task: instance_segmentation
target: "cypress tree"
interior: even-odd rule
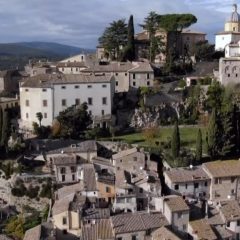
[[[1,146],[6,146],[7,144],[10,133],[10,122],[9,115],[7,111],[4,111],[3,114],[2,128],[1,137]]]
[[[0,109],[0,144],[1,142],[2,134],[2,130],[3,116],[3,112],[1,107]]]
[[[202,133],[200,128],[198,131],[198,133],[196,143],[196,161],[199,162],[201,161],[202,157]]]
[[[123,51],[122,57],[122,61],[127,61],[127,60],[131,61],[135,60],[135,48],[134,31],[134,24],[133,15],[131,15],[129,19],[128,26],[128,36],[127,45]]]
[[[172,156],[174,158],[175,158],[179,157],[180,151],[180,136],[179,132],[178,121],[175,122],[173,133],[172,136],[171,144]]]
[[[131,15],[129,19],[128,26],[128,41],[129,55],[128,60],[132,61],[135,60],[135,48],[134,31],[134,24],[133,15]]]
[[[209,155],[213,158],[217,157],[219,154],[219,140],[218,142],[219,136],[219,126],[217,118],[216,110],[214,109],[212,112],[210,120],[208,125],[207,136],[207,141],[208,151]]]

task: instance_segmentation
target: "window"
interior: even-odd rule
[[[183,231],[186,231],[187,229],[186,224],[183,224]]]
[[[179,185],[177,183],[174,188],[176,189],[174,190],[179,190]]]
[[[104,110],[101,111],[102,113],[103,116],[105,113],[105,111]]]
[[[198,188],[199,187],[199,183],[194,183],[194,188]]]
[[[234,177],[231,177],[231,183],[234,183],[235,179]]]
[[[71,68],[71,73],[73,70],[73,68]]]
[[[235,190],[233,189],[231,189],[231,193],[232,195],[235,194]]]
[[[65,217],[63,217],[62,222],[63,225],[66,225],[67,223],[67,218]]]
[[[75,85],[75,89],[79,89],[79,86],[77,85]]]
[[[115,238],[118,240],[122,240],[122,237],[117,237],[119,238]]]
[[[227,227],[230,227],[230,222],[227,222]]]
[[[29,90],[30,89],[25,89],[25,92],[28,92]]]
[[[65,236],[67,233],[68,233],[66,229],[65,229],[62,231]]]
[[[237,220],[237,226],[240,226],[240,220]]]
[[[48,90],[46,89],[42,89],[42,92],[46,92]]]
[[[30,118],[29,117],[29,114],[27,112],[26,114],[26,119]]]
[[[89,109],[89,114],[92,115],[92,111],[90,110]]]
[[[47,113],[44,113],[44,118],[47,118]]]
[[[143,193],[143,189],[141,188],[139,188],[139,193]]]
[[[92,98],[88,98],[88,105],[92,105]]]
[[[66,99],[62,99],[62,106],[66,106]]]
[[[136,82],[133,82],[133,86],[136,86]]]
[[[48,103],[47,105],[47,100],[43,100],[43,107],[47,107]]]
[[[147,82],[147,86],[150,86],[150,82],[148,80]]]
[[[75,181],[75,175],[73,173],[72,177],[72,181]]]
[[[125,77],[126,76],[129,74],[125,73]]]
[[[208,186],[208,182],[205,182],[204,185],[205,186],[207,187]]]
[[[65,175],[62,175],[62,182],[65,182]]]
[[[177,212],[178,218],[182,218],[182,213],[178,213]]]
[[[118,81],[116,81],[116,86],[118,86]]]
[[[108,98],[104,97],[102,99],[102,104],[105,105],[107,104],[107,99]]]
[[[76,172],[76,167],[75,166],[71,166],[71,171],[72,173]]]
[[[75,99],[75,105],[80,105],[80,99]]]
[[[62,86],[61,89],[66,89],[66,86]]]
[[[62,68],[62,71],[64,71],[64,68]]]
[[[135,235],[133,235],[132,238],[132,240],[137,240],[137,236]]]
[[[189,188],[188,187],[188,184],[185,184],[185,189]]]
[[[29,107],[27,106],[31,105],[29,104],[29,100],[26,100],[25,102],[25,106]]]
[[[63,166],[60,170],[61,174],[65,174],[66,172],[66,170]]]
[[[101,86],[104,88],[106,88],[108,86],[104,84],[104,85]]]
[[[136,79],[136,76],[134,72],[133,77],[133,79]]]
[[[78,68],[76,68],[76,72],[78,72]]]
[[[87,88],[92,88],[92,85],[88,85]]]
[[[238,77],[238,74],[236,74],[236,77]]]
[[[150,74],[148,73],[147,75],[147,79],[150,79]]]
[[[106,187],[106,191],[107,193],[111,193],[111,191],[110,187]]]
[[[230,77],[230,74],[228,74],[228,77]]]

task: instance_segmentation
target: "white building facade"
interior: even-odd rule
[[[58,116],[60,112],[74,105],[79,105],[85,102],[87,103],[89,113],[94,117],[109,116],[111,119],[112,106],[115,82],[113,77],[109,77],[102,75],[96,75],[70,74],[66,75],[60,74],[44,74],[29,78],[24,82],[20,88],[21,122],[19,126],[31,129],[33,122],[38,122],[36,115],[36,113],[41,112],[43,116],[42,123],[43,126],[51,126],[54,119]]]
[[[215,50],[218,51],[224,51],[226,46],[231,43],[235,43],[239,41],[240,39],[240,17],[237,11],[237,6],[235,3],[233,6],[233,9],[230,17],[227,22],[226,20],[224,31],[217,33],[215,39]]]

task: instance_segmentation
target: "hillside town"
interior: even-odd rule
[[[215,37],[215,43],[211,44],[206,33],[194,29],[194,24],[199,20],[192,14],[170,14],[162,15],[151,11],[141,24],[141,31],[137,32],[132,14],[127,21],[123,19],[112,21],[100,37],[94,53],[81,53],[61,59],[31,58],[23,68],[11,68],[0,71],[0,240],[178,240],[182,239],[203,240],[240,240],[240,17],[237,4],[229,5],[229,13],[226,21]]]

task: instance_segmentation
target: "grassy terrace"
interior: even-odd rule
[[[173,127],[163,127],[159,129],[159,132],[155,138],[150,142],[146,139],[143,132],[141,132],[130,134],[115,137],[114,140],[122,141],[131,144],[138,144],[139,146],[148,147],[153,147],[155,144],[155,142],[159,142],[161,144],[166,144],[170,143],[173,130]],[[197,127],[199,126],[193,127],[187,126],[181,127],[179,128],[180,132],[181,146],[188,148],[193,149],[195,148],[198,129],[201,128],[202,132],[203,144],[203,149],[205,153],[206,146],[205,142],[206,134],[206,129],[205,127]]]

